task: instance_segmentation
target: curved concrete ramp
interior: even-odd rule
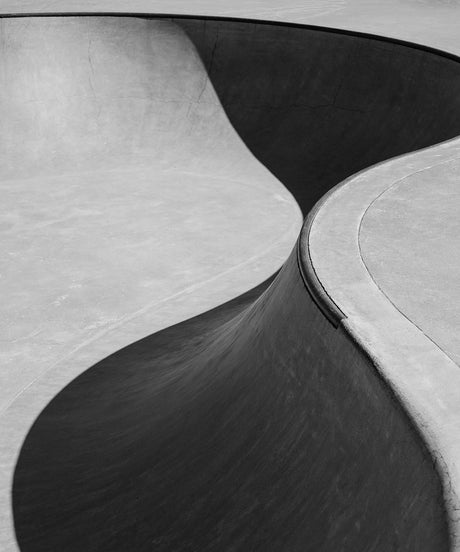
[[[447,550],[447,537],[439,483],[428,456],[402,412],[370,367],[367,359],[323,317],[307,293],[293,254],[272,286],[261,298],[241,312],[245,304],[229,305],[141,341],[97,364],[61,392],[40,416],[24,444],[15,475],[14,506],[17,537],[22,550],[157,550],[388,550]]]
[[[275,281],[202,315],[141,340],[95,364],[61,391],[37,418],[23,444],[14,475],[13,501],[16,536],[21,551],[197,550],[426,551],[449,549],[449,532],[442,483],[418,431],[359,346],[354,345],[335,317],[312,299],[308,268],[294,250]],[[134,178],[139,165],[153,171],[201,172],[213,178],[277,187],[276,176],[295,198],[305,215],[322,195],[347,176],[375,162],[460,134],[460,67],[456,61],[418,48],[365,37],[297,27],[230,21],[187,19],[168,20],[125,17],[2,19],[5,75],[3,88],[2,179],[26,179],[125,170]],[[8,413],[26,411],[33,386],[10,406]],[[235,139],[235,130],[248,149]]]

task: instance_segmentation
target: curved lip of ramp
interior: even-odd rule
[[[196,13],[192,14],[169,12],[171,13],[152,11],[148,12],[138,11],[109,11],[105,10],[85,11],[38,11],[0,13],[0,19],[41,18],[101,17],[107,17],[157,19],[171,19],[221,21],[260,24],[281,27],[299,28],[336,34],[370,39],[381,42],[399,45],[430,53],[459,62],[460,57],[451,52],[425,44],[399,38],[381,35],[369,32],[330,26],[310,24],[298,22],[249,17],[220,15],[213,15]]]
[[[340,183],[323,197],[309,214],[303,226],[298,243],[298,263],[307,289],[326,318],[336,327],[342,326],[349,336],[369,357],[381,376],[392,390],[396,398],[410,415],[431,452],[435,466],[443,481],[453,547],[460,550],[460,498],[455,490],[460,487],[460,468],[456,466],[456,458],[460,458],[460,438],[453,439],[454,432],[460,430],[460,372],[458,366],[418,328],[397,309],[378,287],[367,270],[361,255],[359,243],[360,224],[368,207],[378,196],[403,179],[429,167],[433,167],[460,156],[460,137],[391,159],[365,169]],[[320,26],[252,18],[148,12],[61,12],[0,13],[0,18],[53,17],[128,17],[218,20],[296,27],[347,35],[370,38],[393,44],[399,44],[430,52],[460,62],[460,58],[448,52],[408,41],[361,32]]]
[[[320,200],[312,213],[311,220],[303,227],[299,241],[299,263],[309,269],[302,272],[314,289],[312,294],[324,310],[329,309],[328,319],[337,326],[341,325],[350,338],[365,352],[380,375],[415,423],[416,428],[427,445],[443,484],[453,550],[460,550],[460,498],[457,491],[460,487],[460,471],[457,460],[460,456],[460,441],[458,437],[460,426],[460,373],[458,365],[420,329],[400,311],[380,289],[368,271],[361,254],[359,239],[362,220],[370,204],[394,185],[419,172],[460,158],[460,138],[457,138],[379,163],[352,176],[335,187]]]

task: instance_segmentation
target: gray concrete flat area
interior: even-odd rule
[[[460,56],[460,3],[423,0],[337,0],[218,2],[207,0],[0,0],[0,15],[69,13],[70,17],[4,17],[0,21],[0,173],[2,255],[0,284],[2,297],[0,372],[0,550],[7,552],[86,552],[144,550],[212,552],[218,550],[361,552],[398,550],[424,552],[460,549],[460,469],[460,350],[459,205],[460,65],[457,60],[396,43],[296,27],[215,20],[135,17],[135,13],[240,17],[323,26],[411,41]],[[330,324],[306,287],[305,265],[318,279],[319,292],[345,316]],[[326,199],[301,242],[299,259],[294,245],[305,216],[320,197],[349,176],[348,181]],[[284,265],[271,287],[248,292]],[[369,168],[372,164],[427,146],[433,147]],[[72,12],[106,14],[82,17]]]
[[[460,311],[458,301],[460,294],[460,190],[459,186],[460,164],[457,159],[445,161],[418,172],[397,182],[374,201],[369,207],[362,221],[359,239],[363,260],[373,279],[393,304],[443,350],[455,362],[460,366]]]

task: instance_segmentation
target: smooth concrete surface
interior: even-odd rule
[[[457,157],[436,164],[398,181],[381,195],[369,206],[362,221],[359,238],[362,258],[369,272],[382,291],[400,311],[441,348],[456,364],[460,366],[460,311],[457,299],[460,295],[460,219],[459,215],[460,199],[459,177],[460,173],[460,162]]]
[[[296,206],[285,190],[268,190],[254,184],[182,173],[149,169],[77,174],[38,180],[4,181],[0,186],[3,201],[2,238],[5,255],[2,279],[2,370],[0,374],[0,410],[4,411],[25,387],[78,349],[147,309],[155,310],[169,300],[181,296],[184,302],[184,313],[178,312],[167,323],[163,313],[152,327],[159,329],[196,313],[196,306],[187,304],[185,297],[189,288],[206,287],[207,298],[199,309],[203,310],[229,299],[269,276],[280,266],[291,249],[299,227],[299,214]],[[216,284],[218,279],[233,282],[224,293]]]
[[[374,280],[366,265],[368,255],[363,255],[362,243],[364,223],[369,207],[376,203],[400,183],[413,180],[436,166],[443,175],[446,166],[457,163],[460,153],[460,141],[456,139],[437,146],[380,164],[349,179],[330,194],[318,212],[311,229],[308,246],[304,243],[304,255],[307,248],[317,275],[325,291],[346,317],[341,325],[360,348],[366,351],[378,371],[410,414],[428,445],[435,464],[443,479],[444,498],[448,511],[452,550],[460,549],[459,507],[460,471],[458,465],[460,454],[460,373],[458,364],[407,317],[396,302],[392,303],[382,290],[380,279]],[[399,230],[403,224],[408,232],[412,220],[398,221]],[[412,294],[411,309],[416,314],[417,299]],[[402,287],[406,286],[405,275],[398,280]],[[432,185],[439,184],[443,191],[442,182],[431,180]],[[441,273],[443,269],[431,268],[430,271]],[[424,311],[424,325],[430,316]],[[412,239],[411,249],[419,247]],[[441,301],[443,293],[440,289],[437,294]],[[440,312],[438,304],[433,313]],[[406,255],[409,260],[411,252],[406,251]],[[456,292],[452,284],[449,291]],[[400,292],[398,302],[404,297]],[[446,230],[450,227],[447,219]],[[391,215],[387,212],[387,222]],[[380,276],[385,272],[380,268]]]
[[[345,354],[350,342],[316,320],[315,307],[304,306],[291,260],[273,288],[233,322],[229,320],[254,298],[207,316],[153,337],[88,371],[56,398],[37,420],[24,445],[16,471],[14,499],[18,540],[22,550],[65,549],[127,549],[134,541],[136,549],[193,550],[238,549],[283,550],[288,538],[290,549],[405,550],[448,549],[448,532],[437,471],[445,475],[443,491],[451,468],[434,470],[414,427],[360,352]],[[425,52],[368,39],[252,25],[110,19],[2,20],[2,32],[6,40],[2,116],[5,124],[3,178],[11,181],[39,175],[45,183],[58,173],[65,183],[83,171],[101,174],[116,167],[138,178],[137,168],[155,176],[172,165],[173,177],[205,168],[212,183],[216,175],[245,185],[254,178],[267,185],[274,209],[280,187],[228,130],[219,135],[207,134],[221,108],[248,148],[295,196],[304,213],[335,183],[376,161],[458,135],[458,64]],[[66,361],[65,374],[53,370],[22,394],[3,415],[2,470],[7,491],[19,445],[34,417],[61,387],[98,358],[79,349]],[[135,79],[141,65],[146,74],[162,75],[170,56],[181,61],[180,70],[200,93],[190,97],[188,85],[165,87],[163,79]],[[436,430],[436,412],[426,416],[416,391],[400,398],[421,429],[428,418],[427,432]],[[101,357],[138,338],[128,319],[110,346],[90,343]],[[352,406],[334,393],[334,384],[323,380],[328,370],[350,391]],[[1,536],[6,550],[15,549],[7,506]],[[300,382],[317,374],[320,400],[302,395],[308,387]],[[285,437],[278,460],[272,461],[276,434]],[[189,51],[201,54],[209,80],[198,69],[197,57],[181,56]],[[434,457],[444,445],[444,436],[428,442]],[[282,320],[311,320],[309,326],[276,324]],[[328,4],[328,18],[350,5]],[[311,5],[311,18],[324,17],[313,4],[297,8],[303,13]],[[291,391],[286,376],[299,382],[298,395]],[[30,46],[24,56],[20,30],[24,31]],[[350,371],[348,383],[342,382],[342,361]],[[230,388],[238,389],[232,415]],[[94,463],[94,450],[110,456]],[[242,420],[253,420],[245,434],[241,433]],[[225,462],[234,455],[237,467],[229,470]],[[453,487],[449,512],[455,509],[455,477]],[[419,37],[421,16],[411,28]],[[357,461],[365,442],[369,454]],[[25,72],[15,70],[18,54]],[[125,382],[127,365],[135,378]],[[447,25],[454,9],[444,11]],[[156,511],[154,526],[146,513]],[[224,423],[236,428],[222,433]]]
[[[142,550],[258,550],[327,551],[448,550],[448,535],[439,479],[419,438],[365,356],[324,318],[306,291],[294,251],[274,282],[258,300],[249,297],[148,337],[101,361],[65,388],[39,416],[25,442],[15,473],[13,495],[16,531],[21,551]]]
[[[140,327],[138,338],[230,299],[270,276],[281,265],[293,245],[302,220],[298,208],[290,193],[251,155],[227,120],[195,49],[183,31],[166,21],[148,23],[132,19],[10,20],[2,22],[4,49],[1,83],[2,132],[0,142],[3,209],[2,232],[5,257],[2,281],[3,307],[3,338],[0,404],[2,412],[21,391],[42,374],[81,347],[149,308],[154,309],[181,294],[184,312],[166,319],[162,313],[152,328]],[[207,287],[207,299],[185,300],[188,288]],[[129,343],[122,340],[114,350]],[[227,290],[216,280],[226,281]]]
[[[147,335],[223,303],[266,279],[281,266],[292,248],[301,224],[301,213],[290,193],[255,159],[233,129],[219,103],[200,57],[183,31],[167,21],[148,23],[133,18],[126,20],[14,20],[2,21],[1,96],[2,128],[1,139],[2,240],[4,255],[2,266],[2,368],[0,379],[2,420],[1,459],[2,550],[15,546],[9,505],[12,473],[21,442],[37,414],[60,389],[84,370],[111,353]],[[27,409],[13,415],[9,407],[26,392]],[[152,48],[145,31],[154,36],[157,55],[151,58]]]

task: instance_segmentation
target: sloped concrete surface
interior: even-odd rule
[[[368,270],[383,292],[412,323],[416,325],[446,353],[456,364],[460,366],[460,315],[456,299],[460,292],[460,282],[457,265],[460,258],[459,196],[458,177],[460,170],[458,157],[452,157],[444,159],[397,182],[376,199],[368,208],[362,222],[360,234],[360,244],[362,256]]]
[[[300,278],[295,251],[272,286],[253,304],[228,305],[139,342],[95,365],[58,395],[38,419],[26,441],[16,470],[14,496],[16,530],[21,550],[125,550],[129,547],[141,550],[247,550],[388,550],[393,546],[406,550],[447,550],[448,537],[442,512],[440,489],[434,469],[415,432],[410,431],[406,417],[387,392],[366,359],[342,333],[330,325],[311,300]]]

